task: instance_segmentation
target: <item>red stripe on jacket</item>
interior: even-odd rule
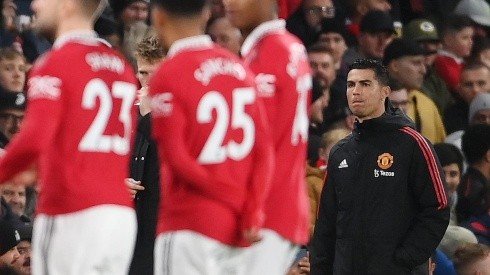
[[[442,181],[440,176],[440,172],[438,169],[434,155],[427,142],[423,136],[420,133],[413,129],[408,127],[405,127],[400,130],[406,133],[413,137],[417,142],[423,153],[427,163],[432,180],[436,193],[439,204],[438,210],[444,208],[447,206],[447,198],[444,189]]]

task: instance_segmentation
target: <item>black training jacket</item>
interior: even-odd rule
[[[321,198],[314,236],[310,245],[311,275],[342,274],[410,274],[415,267],[427,261],[438,245],[444,234],[449,221],[449,211],[445,192],[441,167],[430,142],[414,130],[413,122],[399,111],[390,106],[381,117],[356,123],[353,133],[340,142],[332,149],[328,162],[326,179]]]

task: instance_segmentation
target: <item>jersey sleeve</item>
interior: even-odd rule
[[[236,212],[240,212],[240,200],[237,196],[238,193],[233,185],[216,179],[202,166],[197,161],[191,154],[185,143],[186,138],[186,119],[184,105],[176,94],[169,92],[171,90],[153,81],[150,85],[150,92],[152,96],[152,133],[154,138],[157,142],[160,155],[163,156],[162,161],[167,163],[178,177],[182,179],[204,195],[216,200],[222,202]],[[154,92],[156,91],[167,91],[165,92]]]
[[[33,73],[28,82],[28,88],[27,92],[28,102],[25,116],[21,130],[13,139],[7,147],[6,153],[0,161],[0,183],[10,179],[11,177],[24,170],[32,164],[37,162],[41,152],[54,137],[62,115],[62,96],[63,82],[61,77],[53,70],[46,67],[39,69],[33,68]]]

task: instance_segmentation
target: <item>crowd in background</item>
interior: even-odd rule
[[[486,269],[489,273],[489,264],[490,226],[490,4],[484,0],[292,0],[278,1],[279,15],[286,20],[288,30],[299,38],[305,45],[314,77],[310,116],[306,177],[312,217],[310,231],[312,236],[330,149],[352,131],[355,119],[349,111],[346,94],[348,68],[358,58],[378,59],[387,67],[390,77],[391,103],[402,110],[415,124],[418,131],[432,142],[444,171],[451,212],[451,222],[442,241],[432,259],[435,264],[434,274],[473,274],[471,270]],[[51,43],[31,30],[35,20],[30,9],[30,0],[3,0],[0,29],[0,148],[5,148],[12,137],[21,129],[26,105],[25,87],[30,66],[41,55],[51,48]],[[34,181],[29,187],[7,184],[0,186],[1,201],[0,216],[0,268],[16,270],[9,274],[30,274],[30,241],[37,194],[37,186]],[[113,0],[96,22],[95,31],[128,58],[138,72],[137,53],[138,44],[145,38],[154,35],[150,15],[150,4],[148,0]],[[216,43],[239,55],[243,38],[240,31],[227,20],[222,0],[212,0],[212,14],[205,30]],[[289,274],[308,274],[308,258],[299,258],[299,264],[292,267]],[[9,236],[15,227],[21,235],[17,238]]]

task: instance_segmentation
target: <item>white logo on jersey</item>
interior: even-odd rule
[[[344,160],[342,160],[338,167],[339,168],[345,168],[349,167],[345,158]]]
[[[51,76],[36,76],[28,80],[28,95],[29,99],[40,99],[42,98],[52,100],[56,100],[60,97],[61,93],[60,87],[62,83],[61,79]]]
[[[194,75],[195,79],[201,82],[204,86],[208,85],[212,78],[218,75],[229,75],[234,77],[240,80],[244,80],[246,76],[246,72],[243,66],[239,63],[229,59],[221,58],[216,58],[214,59],[209,59],[202,63],[201,63],[199,68],[195,70]]]
[[[299,43],[294,43],[290,45],[289,50],[289,62],[287,66],[287,72],[291,78],[296,78],[298,74],[298,65],[301,61],[305,61],[307,60],[307,56],[306,51],[303,45]]]
[[[311,89],[312,83],[311,75],[307,74],[298,79],[296,87],[298,94],[298,98],[292,131],[291,142],[293,145],[297,145],[300,141],[307,142],[308,136],[308,132],[309,122],[307,110],[308,102],[308,94]]]
[[[260,73],[255,77],[255,81],[257,86],[258,91],[258,95],[261,97],[273,97],[275,93],[275,90],[276,76],[271,74]]]
[[[378,178],[379,176],[388,177],[394,177],[395,175],[395,173],[393,172],[380,170],[374,169],[374,177]]]
[[[108,70],[120,74],[124,73],[124,62],[118,56],[102,53],[92,52],[94,53],[89,53],[85,56],[85,60],[90,67],[91,67],[92,71],[96,72],[102,70]]]
[[[172,102],[173,98],[173,94],[167,92],[165,93],[159,94],[153,97],[151,101],[152,116],[157,117],[157,116],[166,117],[170,115],[171,115],[173,108],[173,104]]]

